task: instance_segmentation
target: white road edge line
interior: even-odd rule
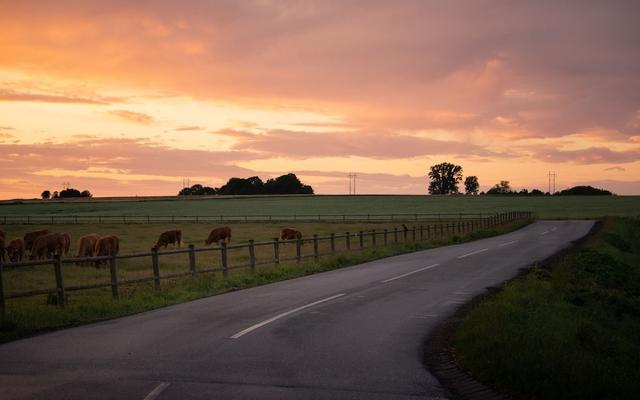
[[[541,235],[545,235],[549,233],[549,231],[545,231],[541,233],[539,234]]]
[[[152,400],[158,397],[161,393],[163,391],[170,385],[168,382],[162,382],[152,390],[144,399],[145,400]]]
[[[518,242],[518,240],[514,240],[512,241],[500,244],[499,243],[499,247],[501,247],[516,243]]]
[[[259,328],[277,320],[307,308],[329,301],[336,299],[345,295],[345,293],[341,293],[336,295],[307,304],[277,315],[273,317],[254,325],[247,328],[235,334],[230,337],[232,339],[237,339]]]
[[[489,250],[489,248],[485,248],[483,249],[482,249],[465,254],[458,257],[456,258],[460,259],[465,258],[469,256],[484,252]]]
[[[386,283],[405,277],[425,270],[439,266],[441,264],[433,264],[407,273],[394,277],[381,281],[381,283]]]

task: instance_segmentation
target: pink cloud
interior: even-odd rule
[[[148,114],[126,110],[113,110],[108,112],[109,114],[125,120],[131,122],[139,124],[148,125],[154,123],[154,118]]]
[[[621,151],[617,151],[604,147],[593,147],[577,150],[563,150],[544,146],[534,150],[534,157],[540,160],[551,162],[582,164],[620,163],[632,163],[640,160],[640,148],[636,149]]]

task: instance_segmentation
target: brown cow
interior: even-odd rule
[[[214,242],[218,244],[220,240],[224,240],[229,243],[231,239],[231,229],[227,226],[222,226],[224,227],[219,227],[212,230],[209,235],[205,242],[205,245],[209,245]]]
[[[8,257],[11,262],[15,262],[22,261],[24,254],[24,242],[23,238],[18,238],[13,240],[12,240],[6,248],[7,253]]]
[[[66,241],[62,234],[56,233],[52,233],[43,236],[39,236],[34,242],[31,251],[30,260],[38,259],[48,259],[54,254],[60,255],[64,252]],[[26,240],[25,242],[25,248],[26,246]]]
[[[181,247],[182,243],[182,234],[181,230],[173,230],[167,231],[162,233],[159,238],[157,242],[152,248],[158,250],[160,247],[164,247],[166,249],[169,244],[173,244],[177,246],[177,247]]]
[[[109,256],[118,254],[119,250],[119,238],[115,236],[112,235],[103,237],[97,240],[95,248],[95,256]],[[96,261],[96,268],[99,268],[104,261]]]
[[[68,255],[70,247],[71,242],[71,238],[69,234],[65,233],[62,233],[61,236],[64,241],[63,253],[66,257]]]
[[[76,257],[80,258],[87,257],[94,257],[95,253],[96,244],[100,238],[100,236],[96,234],[89,234],[80,238],[78,244],[78,251]]]
[[[28,251],[32,252],[32,250],[34,243],[37,238],[51,233],[51,231],[44,229],[45,230],[41,230],[28,233],[24,235],[25,250]]]
[[[283,228],[281,232],[281,240],[289,240],[302,239],[302,235],[301,232],[293,228]]]

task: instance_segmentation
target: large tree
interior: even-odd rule
[[[499,183],[494,185],[495,186],[488,191],[487,190],[487,194],[514,194],[511,190],[510,183],[511,182],[503,180]]]
[[[430,167],[430,172],[427,174],[430,180],[428,190],[429,194],[453,194],[458,193],[458,185],[462,180],[462,167],[454,164],[445,162]]]
[[[479,186],[478,178],[475,176],[467,176],[464,182],[465,190],[465,191],[467,195],[476,195],[478,194]]]

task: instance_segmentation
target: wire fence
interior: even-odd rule
[[[482,219],[494,214],[490,213],[393,213],[389,214],[305,214],[241,215],[203,215],[197,216],[175,215],[149,215],[145,216],[135,215],[10,215],[0,216],[0,224],[9,225],[69,224],[114,224],[118,223],[129,224],[178,223],[212,223],[255,222],[259,223],[268,222],[380,222],[407,221],[446,221]]]
[[[464,234],[505,224],[515,220],[532,218],[531,212],[507,212],[475,219],[462,218],[457,221],[397,228],[354,232],[334,233],[324,236],[315,235],[291,240],[251,241],[233,246],[223,242],[219,246],[198,248],[190,244],[188,248],[159,251],[156,247],[149,252],[95,257],[65,258],[55,254],[52,259],[0,264],[0,315],[5,314],[6,300],[44,295],[54,296],[56,305],[65,307],[68,292],[104,288],[110,288],[113,299],[119,299],[121,286],[153,281],[154,290],[160,290],[163,280],[209,273],[221,273],[223,278],[227,279],[231,270],[248,269],[254,273],[258,266],[270,264],[278,267],[281,263],[293,261],[298,263],[308,259],[318,260],[322,257],[335,255],[341,252],[359,251],[368,248],[444,238],[451,235]],[[30,267],[47,267],[53,267],[55,287],[34,290],[6,291],[8,272],[26,270]],[[65,270],[71,265],[76,266],[81,264],[95,265],[102,272],[101,266],[106,264],[104,280],[96,283],[87,284],[74,278],[73,274],[65,274]],[[179,256],[178,263],[186,267],[181,270],[169,267],[161,274],[161,260]],[[126,260],[137,260],[141,269],[134,273],[121,270],[120,265]]]

